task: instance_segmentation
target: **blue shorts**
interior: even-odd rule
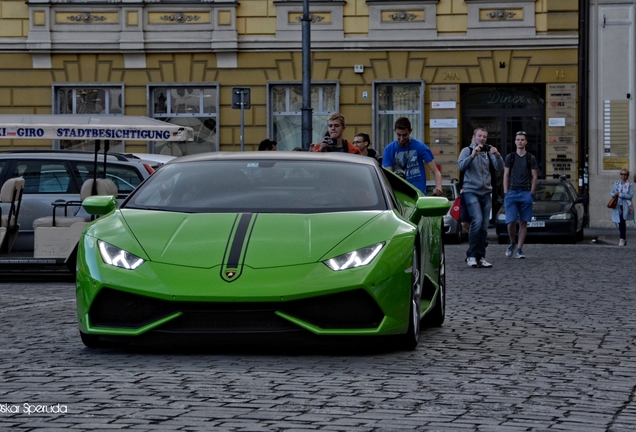
[[[522,190],[511,190],[505,195],[504,202],[506,214],[506,224],[519,220],[527,222],[531,221],[532,215],[533,197],[530,191]]]

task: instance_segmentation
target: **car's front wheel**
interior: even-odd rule
[[[413,256],[413,261],[411,269],[411,292],[409,306],[409,326],[406,334],[401,336],[401,345],[404,349],[411,350],[415,349],[419,342],[420,324],[421,300],[422,288],[420,271],[420,257],[419,248],[415,246]]]

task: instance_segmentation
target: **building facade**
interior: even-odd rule
[[[409,116],[414,126],[413,136],[430,144],[445,179],[457,177],[456,158],[462,147],[469,145],[474,127],[485,127],[503,155],[514,150],[514,133],[522,129],[529,135],[529,150],[537,156],[542,176],[565,175],[582,186],[585,160],[579,140],[579,1],[570,0],[310,0],[311,38],[313,142],[321,141],[329,113],[341,111],[348,121],[344,137],[351,141],[357,132],[370,133],[373,147],[380,151],[394,139],[392,127],[396,117]],[[114,2],[30,0],[0,0],[0,113],[95,113],[109,115],[144,115],[194,127],[198,137],[194,143],[110,143],[116,150],[180,155],[206,151],[231,151],[254,150],[264,137],[279,141],[278,150],[289,150],[301,144],[302,73],[302,0],[270,0],[140,1]],[[9,141],[10,147],[71,148],[71,142]],[[233,103],[234,89],[249,89],[249,109],[238,109]],[[91,148],[89,141],[79,147]]]
[[[634,111],[634,90],[636,83],[636,29],[634,21],[636,12],[636,0],[590,0],[589,5],[589,99],[589,114],[586,119],[589,136],[590,222],[602,227],[612,226],[610,211],[606,206],[613,183],[618,180],[621,169],[629,169],[631,181],[636,170],[636,119]]]

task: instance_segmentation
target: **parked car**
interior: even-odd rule
[[[449,212],[443,217],[445,238],[450,242],[455,243],[461,243],[467,232],[465,232],[460,222],[456,221],[450,214],[450,209]],[[451,180],[442,180],[442,187],[443,195],[452,203],[454,203],[455,199],[459,197],[458,179],[453,179]],[[427,195],[431,196],[435,187],[435,180],[427,180]]]
[[[184,156],[167,163],[134,191],[118,209],[111,196],[89,196],[82,204],[89,213],[102,215],[83,232],[77,255],[77,313],[82,341],[89,347],[98,347],[108,342],[129,343],[191,339],[199,345],[209,338],[232,338],[239,334],[294,337],[363,336],[391,336],[410,350],[418,344],[420,325],[441,326],[445,315],[445,266],[441,219],[451,205],[445,197],[428,197],[396,175],[381,168],[374,159],[335,153],[275,152],[235,152]]]
[[[532,214],[532,219],[528,224],[527,239],[546,239],[565,240],[571,243],[582,240],[584,235],[585,213],[585,198],[579,195],[572,183],[563,179],[539,179],[535,193]],[[507,244],[509,240],[505,218],[505,206],[502,206],[497,215],[496,231],[499,244]]]
[[[21,150],[19,151],[0,151],[0,185],[10,178],[21,177],[26,179],[18,219],[21,227],[12,251],[33,251],[34,235],[33,220],[53,214],[53,202],[79,201],[80,197],[80,189],[85,181],[93,178],[95,167],[95,155],[91,152],[72,151],[62,150],[58,151]],[[114,182],[118,190],[118,199],[122,200],[136,187],[154,171],[149,164],[145,164],[138,160],[114,153],[109,153],[106,160],[107,165],[106,176]],[[104,162],[102,154],[97,165],[97,177],[103,177]],[[70,206],[67,211],[71,216],[80,210],[79,206]],[[56,216],[64,216],[64,208],[58,206]],[[8,204],[1,204],[4,212],[8,208]]]
[[[159,154],[137,153],[125,153],[124,156],[139,160],[146,164],[150,165],[155,171],[169,161],[176,158],[175,156],[165,155]]]

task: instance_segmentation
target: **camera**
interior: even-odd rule
[[[332,146],[333,146],[337,145],[337,141],[333,139],[330,138],[326,140],[327,144],[327,145]]]
[[[405,180],[406,180],[406,175],[404,171],[397,171],[399,172],[394,173],[398,176]]]
[[[481,152],[489,152],[491,148],[491,146],[487,144],[483,144],[481,147]]]

